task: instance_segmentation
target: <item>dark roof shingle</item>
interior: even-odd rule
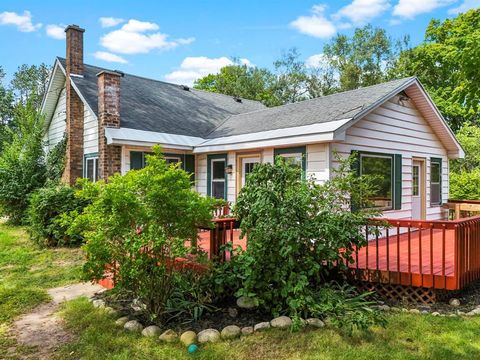
[[[386,97],[390,95],[414,79],[413,77],[409,77],[380,84],[299,102],[276,107],[263,109],[251,112],[231,116],[224,122],[208,135],[208,138],[214,138],[244,134],[286,128],[323,123],[339,120],[353,118],[361,112]]]
[[[120,102],[121,126],[126,128],[190,136],[204,137],[211,132],[227,118],[233,115],[265,108],[260,102],[242,99],[239,103],[231,96],[192,89],[184,90],[181,86],[156,80],[149,79],[129,74],[125,74],[121,79],[121,98]],[[83,78],[75,77],[73,81],[92,110],[97,114],[98,103],[97,92],[97,73],[106,69],[86,64]],[[58,58],[60,62],[65,70],[65,59]]]

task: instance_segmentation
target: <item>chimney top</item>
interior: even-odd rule
[[[66,32],[71,29],[74,30],[82,32],[85,32],[85,29],[81,28],[78,25],[74,24],[70,24],[72,25],[68,25],[65,29],[65,33]]]
[[[124,73],[120,71],[103,70],[96,74],[97,78],[98,77],[104,74],[112,75],[122,77],[124,76]]]

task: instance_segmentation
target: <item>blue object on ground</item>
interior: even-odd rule
[[[190,344],[187,349],[188,353],[194,353],[198,350],[198,346],[195,344]]]

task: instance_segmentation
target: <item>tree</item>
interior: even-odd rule
[[[432,20],[426,30],[424,42],[416,47],[402,52],[395,70],[397,76],[407,76],[416,75],[425,86],[442,113],[454,130],[459,129],[465,121],[477,125],[480,121],[479,111],[480,95],[480,45],[480,9],[473,9],[457,17],[442,21]]]
[[[7,133],[6,128],[8,123],[11,119],[13,115],[13,93],[3,85],[3,81],[5,76],[5,73],[2,67],[0,65],[0,153],[3,147],[3,143],[7,141]]]
[[[360,87],[374,85],[388,80],[389,76],[389,71],[393,67],[400,48],[408,45],[408,37],[394,43],[387,35],[385,29],[379,28],[374,28],[370,25],[367,25],[362,28],[357,28],[351,38],[346,35],[339,34],[329,43],[325,45],[323,51],[330,67],[334,70],[338,77],[338,90],[343,91],[355,89]]]
[[[275,98],[271,89],[274,81],[274,77],[272,73],[265,68],[250,67],[244,64],[234,64],[222,68],[218,74],[210,74],[202,78],[195,81],[194,88],[198,89],[205,90],[262,102],[268,106],[278,105],[279,101]]]
[[[25,105],[21,104],[17,105],[14,112],[13,119],[16,125],[15,131],[8,127],[7,132],[11,141],[6,143],[0,157],[0,214],[8,217],[11,222],[17,224],[23,222],[28,203],[30,194],[37,189],[44,185],[46,173],[42,140],[43,134],[43,116],[37,111],[32,103],[28,102]]]
[[[29,102],[37,109],[39,109],[44,95],[47,90],[50,71],[51,69],[45,64],[43,63],[39,65],[31,65],[31,66],[24,64],[19,67],[15,73],[11,82],[11,87],[16,97],[17,102],[24,104]]]

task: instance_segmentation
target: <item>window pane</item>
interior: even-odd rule
[[[216,181],[212,182],[212,197],[219,199],[224,199],[225,197],[225,182],[223,181]]]
[[[431,165],[431,182],[435,183],[439,183],[440,181],[440,164],[435,162],[432,162]]]
[[[167,164],[175,164],[179,162],[180,162],[180,158],[168,157],[169,158],[165,158]]]
[[[431,186],[431,194],[430,196],[432,205],[433,204],[439,204],[440,202],[440,184],[438,183],[432,183]]]
[[[283,156],[287,161],[287,162],[294,166],[301,168],[302,168],[302,154],[284,154],[280,156]]]
[[[392,207],[392,159],[389,157],[381,157],[362,155],[361,158],[361,175],[370,175],[375,177],[374,184],[376,188],[376,192],[370,199],[375,207],[387,209]]]
[[[414,196],[418,196],[419,194],[419,167],[417,166],[413,166],[413,186],[412,195]]]
[[[213,161],[212,164],[212,179],[225,179],[225,161],[221,160],[222,161]]]
[[[93,182],[94,180],[94,159],[92,158],[90,158],[86,160],[86,166],[87,164],[86,171],[86,176],[89,180]]]

